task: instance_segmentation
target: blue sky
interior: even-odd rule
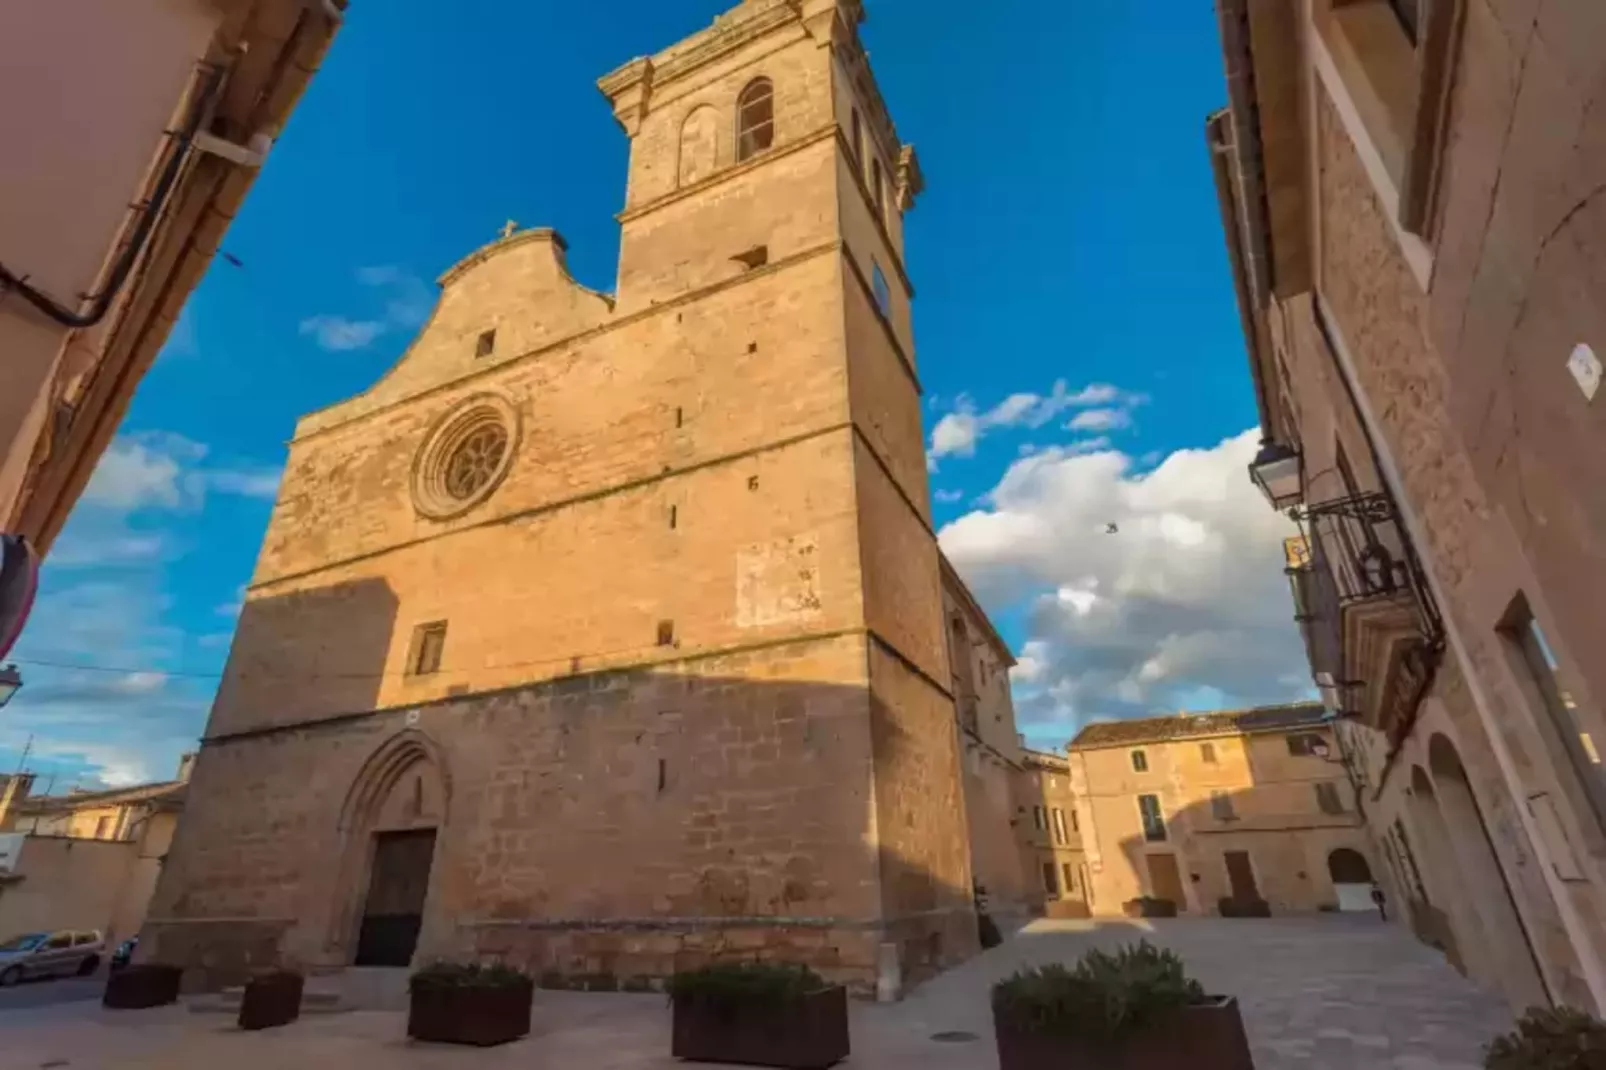
[[[905,225],[941,538],[1022,659],[1015,686],[1023,727],[1037,744],[1060,743],[1091,718],[1299,697],[1307,687],[1276,546],[1284,531],[1244,480],[1255,416],[1202,126],[1225,97],[1213,5],[1008,1],[982,9],[948,0],[871,0],[863,34],[901,136],[918,147],[929,187]],[[286,441],[299,415],[365,389],[398,357],[430,306],[436,276],[511,220],[561,229],[580,282],[612,290],[627,145],[594,81],[629,58],[659,49],[707,24],[727,0],[626,0],[592,5],[354,0],[347,22],[224,243],[241,267],[218,260],[196,293],[48,564],[36,613],[15,653],[28,682],[0,723],[0,767],[13,768],[31,731],[30,767],[61,786],[165,776],[200,731],[269,511]]]

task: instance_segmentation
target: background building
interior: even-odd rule
[[[966,792],[942,568],[930,516],[901,219],[922,186],[913,150],[897,138],[857,35],[857,0],[749,0],[686,41],[612,72],[600,82],[631,142],[617,293],[588,292],[566,273],[564,241],[551,230],[510,231],[446,272],[434,314],[398,365],[366,393],[302,419],[191,783],[191,801],[146,926],[143,955],[202,967],[194,982],[212,984],[264,962],[406,966],[413,959],[501,957],[543,973],[653,977],[714,957],[782,956],[885,995],[977,950]],[[996,695],[997,650],[970,663]],[[946,605],[969,602],[950,578]]]
[[[12,107],[0,117],[0,353],[5,353],[4,390],[0,390],[0,533],[25,535],[40,552],[48,549],[118,425],[132,395],[216,251],[267,153],[340,24],[341,0],[55,0],[7,5],[0,14],[0,91],[8,101],[49,100],[49,108]]]
[[[1173,901],[1182,913],[1217,914],[1223,899],[1266,902],[1274,913],[1331,909],[1372,910],[1369,848],[1325,710],[1320,705],[1298,705],[1093,724],[1082,730],[1067,748],[1080,830],[1090,877],[1088,899],[1096,914],[1119,914],[1126,902],[1144,895]]]
[[[1042,897],[1036,890],[1010,828],[1018,828],[1016,809],[1017,780],[1022,773],[1024,752],[1017,731],[1008,674],[1016,659],[944,555],[941,564],[949,658],[962,753],[964,796],[974,884],[985,899],[987,912],[1006,930],[1019,925],[1041,911]]]
[[[10,866],[0,866],[0,939],[25,932],[61,929],[97,930],[114,943],[139,932],[184,804],[192,755],[183,757],[176,780],[111,790],[26,798],[0,824],[0,838],[8,842]]]
[[[1598,354],[1606,350],[1606,115],[1591,106],[1606,69],[1601,5],[1593,0],[1554,0],[1550,3],[1220,0],[1230,106],[1207,123],[1266,445],[1251,472],[1278,509],[1296,508],[1303,532],[1287,562],[1315,679],[1330,709],[1351,719],[1342,736],[1361,784],[1367,823],[1416,932],[1517,1007],[1553,1001],[1606,1011],[1606,770],[1601,761],[1606,663],[1595,655],[1606,632],[1606,436]]]
[[[1056,917],[1086,917],[1093,905],[1087,900],[1092,888],[1082,844],[1079,815],[1069,759],[1061,755],[1026,749],[1015,781],[1016,810],[1014,817],[1019,863],[1031,888],[1031,902],[1035,913]]]

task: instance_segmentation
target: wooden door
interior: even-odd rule
[[[361,966],[409,966],[415,949],[424,910],[436,834],[433,829],[376,834],[372,869],[354,964]]]
[[[1232,895],[1235,900],[1258,900],[1260,896],[1249,855],[1246,851],[1227,851],[1224,856]]]
[[[1147,855],[1147,862],[1150,878],[1151,894],[1155,897],[1172,901],[1179,911],[1186,910],[1186,902],[1176,857],[1173,853],[1156,853]]]

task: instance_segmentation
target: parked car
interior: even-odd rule
[[[133,954],[137,949],[139,939],[136,935],[121,942],[115,950],[110,960],[110,971],[115,972],[129,965]]]
[[[105,951],[103,936],[98,931],[78,930],[60,930],[19,935],[0,944],[0,986],[15,984],[26,978],[57,976],[85,976],[97,969]]]

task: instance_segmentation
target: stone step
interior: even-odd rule
[[[198,994],[187,998],[188,1009],[195,1013],[237,1014],[243,1000],[244,986],[236,986],[214,993]],[[357,1009],[355,1005],[343,998],[339,992],[307,990],[302,993],[301,1014],[306,1015],[343,1013]]]

